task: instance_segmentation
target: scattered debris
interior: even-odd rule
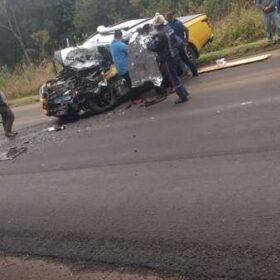
[[[244,102],[239,105],[244,106],[245,106],[253,104],[253,102],[251,101],[247,101],[249,102]]]
[[[12,160],[16,158],[27,151],[28,150],[27,147],[19,147],[21,148],[15,147],[13,147],[8,150],[8,151],[1,154],[0,155],[0,161],[3,161]]]
[[[48,128],[48,132],[55,132],[62,131],[66,129],[66,126],[64,125],[55,125],[53,126]]]
[[[216,63],[218,67],[222,67],[226,66],[227,62],[225,58],[221,58],[221,59],[216,60]]]
[[[131,102],[130,104],[129,104],[124,108],[127,110],[131,108],[132,106]]]
[[[214,65],[207,66],[200,69],[199,70],[199,74],[206,73],[210,72],[224,69],[228,68],[235,67],[252,63],[263,61],[269,59],[271,56],[271,54],[267,54],[265,55],[255,56],[250,58],[240,59],[235,60],[231,61],[227,61],[222,58],[222,59],[216,61],[216,64]]]
[[[132,105],[139,105],[143,103],[144,101],[144,99],[142,98],[138,98],[136,99],[136,98],[131,101]]]
[[[163,95],[161,96],[157,96],[150,98],[146,98],[144,103],[143,106],[148,107],[161,102],[165,100],[165,98],[166,100],[168,96],[167,95]]]

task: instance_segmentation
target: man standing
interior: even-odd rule
[[[272,26],[273,22],[275,23],[277,36],[278,36],[278,39],[280,39],[280,25],[276,11],[276,4],[275,0],[257,0],[256,5],[263,10],[264,20],[266,32],[268,40],[272,40],[273,38]]]
[[[185,25],[180,20],[176,19],[176,18],[173,12],[168,12],[166,15],[166,20],[167,20],[177,36],[181,39],[181,44],[180,42],[178,47],[179,51],[179,55],[183,62],[191,69],[193,76],[198,76],[198,71],[196,66],[189,58],[186,53],[185,48],[185,44],[188,44],[189,38],[189,31]]]
[[[6,97],[3,92],[0,91],[0,112],[2,119],[5,136],[9,138],[15,137],[17,134],[16,132],[12,132],[12,128],[15,118],[13,113],[7,103]]]
[[[114,34],[114,39],[110,47],[113,60],[115,65],[117,69],[118,75],[124,78],[126,81],[129,87],[131,88],[131,81],[128,70],[128,46],[123,40],[123,35],[121,30],[116,30]]]
[[[188,101],[189,94],[182,83],[177,73],[177,67],[179,58],[178,45],[176,37],[174,30],[167,24],[166,26],[164,16],[157,14],[156,15],[153,20],[153,24],[157,32],[153,37],[152,41],[146,46],[152,51],[157,53],[158,59],[160,66],[161,72],[168,78],[169,82],[173,87],[180,98],[174,104],[179,104]]]

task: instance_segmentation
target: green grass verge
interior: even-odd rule
[[[273,41],[269,41],[265,39],[254,42],[244,44],[234,47],[228,48],[221,50],[213,52],[207,53],[202,53],[199,59],[198,60],[198,65],[202,65],[213,62],[220,58],[227,58],[241,55],[243,54],[252,53],[255,51],[262,50],[266,51],[265,50],[269,48],[280,48],[280,46],[279,42]]]
[[[21,106],[35,103],[39,102],[39,95],[30,95],[32,96],[22,97],[24,98],[19,98],[11,100],[8,101],[9,105],[12,107],[17,107]]]

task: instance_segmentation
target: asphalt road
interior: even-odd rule
[[[280,81],[279,77],[280,53],[275,51],[271,60],[203,75],[187,83],[192,96],[189,103],[178,106],[173,105],[175,95],[160,103],[147,109],[135,107],[128,110],[120,109],[105,115],[86,119],[68,125],[65,131],[57,133],[48,133],[40,126],[21,132],[22,136],[14,143],[1,142],[1,152],[10,145],[27,145],[29,151],[14,161],[0,163],[0,250],[5,252],[46,256],[122,266],[142,267],[155,269],[163,273],[185,275],[187,279],[280,279],[280,121]]]

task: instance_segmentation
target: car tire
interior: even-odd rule
[[[187,45],[186,48],[186,52],[188,57],[192,62],[196,64],[197,63],[196,59],[197,61],[197,56],[196,52],[192,46],[191,45]]]
[[[91,111],[96,114],[100,114],[111,109],[113,109],[117,102],[117,99],[115,94],[111,87],[108,87],[107,90],[108,90],[107,95],[107,100],[106,104],[101,104],[94,98],[88,100],[88,105]]]

